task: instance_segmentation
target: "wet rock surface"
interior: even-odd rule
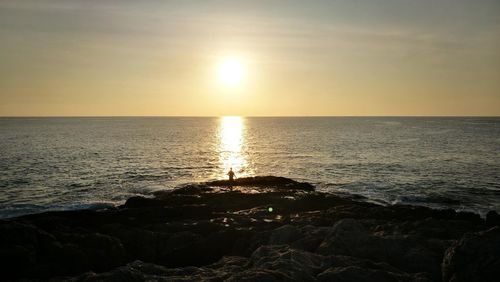
[[[0,257],[3,279],[93,281],[374,281],[498,281],[500,265],[500,234],[496,214],[491,213],[486,221],[471,213],[460,213],[450,210],[434,210],[422,207],[396,205],[387,207],[338,197],[334,195],[314,192],[312,185],[280,177],[257,177],[237,180],[233,182],[219,181],[196,185],[187,185],[176,190],[157,192],[154,198],[133,197],[123,205],[114,209],[53,212],[0,221]]]

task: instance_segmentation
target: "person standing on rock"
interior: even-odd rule
[[[232,169],[232,166],[227,174],[229,177],[229,181],[232,182],[234,181],[235,174]]]
[[[229,187],[231,191],[233,187],[234,177],[235,179],[235,174],[232,169],[232,166],[227,174],[229,177]]]

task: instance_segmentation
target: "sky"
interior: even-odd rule
[[[428,115],[435,116],[500,116],[500,0],[339,0],[321,1],[269,0],[263,1],[181,0],[177,1],[37,0],[0,0],[0,116],[210,116],[231,115],[254,116],[398,116]],[[237,86],[220,84],[217,69],[227,57],[238,58],[245,68],[245,75]]]

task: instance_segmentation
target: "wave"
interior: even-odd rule
[[[135,175],[127,175],[126,178],[131,180],[140,181],[151,181],[165,179],[172,179],[172,176],[163,174],[157,175],[159,174],[139,174]]]
[[[109,208],[114,207],[124,202],[109,202],[95,201],[97,202],[80,203],[76,203],[64,205],[45,205],[23,204],[18,204],[7,207],[0,208],[0,219],[4,219],[22,216],[32,214],[37,214],[46,212],[57,211],[85,210],[97,210]]]
[[[412,204],[433,204],[454,205],[461,205],[462,203],[460,200],[451,198],[452,197],[448,197],[441,195],[424,195],[420,196],[416,195],[411,195],[407,196],[399,196],[394,202],[393,200],[393,204],[403,204],[407,203]]]

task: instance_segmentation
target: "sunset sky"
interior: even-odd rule
[[[372,115],[500,115],[500,0],[438,0],[296,1],[289,0],[275,1],[142,1],[0,0],[0,116],[210,116],[229,115],[262,116]]]

